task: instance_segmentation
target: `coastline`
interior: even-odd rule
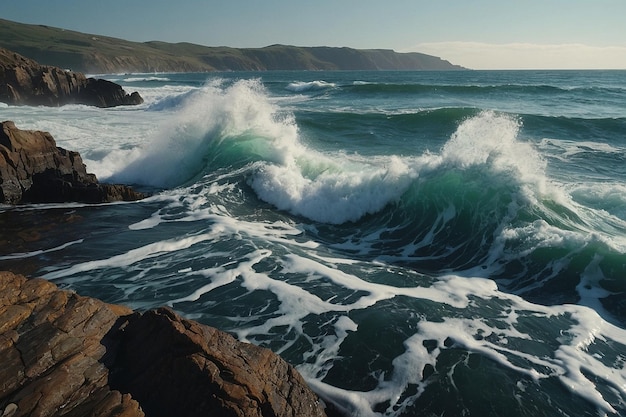
[[[225,71],[302,70],[458,70],[464,68],[437,57],[417,52],[401,53],[385,49],[359,49],[326,46],[304,47],[289,45],[270,45],[263,48],[247,48],[213,47],[188,43],[170,43],[158,41],[144,42],[134,42],[103,36],[98,36],[46,26],[24,24],[0,19],[0,40],[4,41],[3,46],[43,63],[86,73],[151,72],[202,72]]]

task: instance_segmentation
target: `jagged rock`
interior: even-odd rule
[[[326,416],[321,403],[293,368],[269,350],[237,341],[230,335],[182,318],[171,310],[165,308],[141,314],[67,291],[58,290],[54,284],[40,279],[28,279],[8,272],[0,272],[0,416],[145,416],[240,416],[291,417]]]
[[[57,67],[41,65],[37,62],[0,47],[0,102],[15,105],[32,105],[59,106],[67,104],[83,104],[101,107],[109,107],[140,104],[144,101],[137,92],[128,94],[117,84],[101,79],[88,78],[83,74],[61,69]]]
[[[57,147],[53,138],[48,132],[19,130],[12,121],[0,122],[0,203],[16,204],[26,202],[64,202],[71,201],[92,203],[118,201],[132,201],[146,197],[141,193],[137,192],[124,185],[115,185],[99,184],[95,175],[87,173],[86,168],[79,153]]]
[[[103,417],[122,415],[135,417],[144,416],[138,402],[129,395],[112,389],[107,385],[108,371],[101,358],[107,353],[105,337],[117,325],[121,315],[131,313],[126,309],[110,306],[100,301],[59,290],[52,283],[39,279],[28,280],[22,276],[0,272],[0,415],[23,416],[70,416],[87,415]]]

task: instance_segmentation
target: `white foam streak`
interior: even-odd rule
[[[594,153],[601,153],[618,156],[624,153],[625,149],[624,147],[616,147],[615,145],[607,143],[577,140],[572,140],[549,138],[544,138],[538,144],[542,149],[549,153],[553,154],[552,156],[562,160],[569,160],[581,154]],[[559,152],[554,152],[556,150]]]
[[[259,334],[269,334],[273,328],[285,326],[289,329],[295,329],[298,334],[304,335],[302,327],[303,318],[310,313],[319,315],[327,311],[332,311],[336,308],[345,311],[350,307],[335,305],[318,297],[299,287],[283,281],[275,280],[263,273],[256,272],[252,266],[271,255],[270,251],[261,250],[250,254],[250,260],[246,262],[241,262],[239,266],[239,275],[243,280],[243,285],[248,291],[265,290],[274,293],[280,302],[279,316],[270,318],[260,325],[241,329],[235,330],[239,339],[245,341],[249,341],[249,336]],[[285,344],[277,353],[281,353],[288,348],[296,341],[292,341]]]
[[[312,379],[308,378],[307,382],[316,393],[322,398],[333,403],[341,411],[343,415],[359,417],[374,417],[380,415],[372,411],[372,407],[375,402],[371,399],[372,393],[367,393],[344,390],[330,385],[323,382],[318,379]]]
[[[601,409],[608,413],[616,413],[615,409],[604,399],[593,381],[583,374],[583,371],[590,373],[612,383],[613,387],[619,391],[622,397],[626,396],[626,367],[623,361],[620,368],[607,366],[588,352],[589,347],[599,338],[604,341],[614,340],[626,346],[626,335],[624,331],[604,321],[595,311],[581,307],[573,307],[569,310],[580,324],[569,331],[574,337],[571,343],[562,345],[555,353],[555,358],[562,362],[563,370],[560,378],[572,393],[580,395],[595,404]]]
[[[82,243],[85,240],[80,239],[78,240],[72,241],[56,247],[44,250],[39,250],[31,252],[21,253],[16,253],[5,255],[0,256],[0,260],[9,260],[30,258],[33,257],[48,253],[59,251],[73,245]]]
[[[178,303],[185,302],[193,302],[198,300],[203,295],[215,289],[231,283],[241,274],[241,266],[233,269],[229,269],[225,268],[230,264],[225,264],[215,268],[210,268],[194,272],[190,271],[186,271],[190,274],[199,275],[211,280],[211,282],[202,286],[186,297],[182,297],[177,299],[172,300],[167,304],[171,307]]]
[[[106,259],[85,262],[73,265],[69,268],[51,272],[44,274],[43,278],[52,280],[81,273],[98,269],[116,267],[126,267],[136,263],[138,261],[156,257],[164,253],[172,252],[187,249],[196,244],[213,238],[208,234],[201,235],[152,243]]]
[[[142,76],[138,76],[134,77],[130,77],[123,79],[123,82],[129,82],[127,83],[138,82],[166,82],[170,81],[170,79],[166,77],[148,76],[140,77]]]
[[[397,287],[369,282],[330,266],[293,254],[288,254],[283,263],[284,273],[306,273],[313,279],[325,278],[344,288],[356,291],[365,291],[370,294],[360,297],[358,301],[348,305],[333,307],[338,311],[345,311],[366,308],[384,300],[399,296],[405,296],[418,299],[425,299],[449,305],[458,308],[466,308],[469,303],[469,295],[476,293],[477,288],[481,288],[482,296],[486,297],[496,292],[497,287],[493,281],[485,279],[468,279],[454,276],[444,277],[430,288],[420,287]]]

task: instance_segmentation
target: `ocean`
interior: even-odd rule
[[[49,131],[61,147],[80,152],[89,170],[103,182],[129,183],[152,196],[140,202],[94,205],[52,204],[0,207],[0,268],[45,278],[66,289],[141,310],[167,305],[184,316],[232,333],[240,340],[268,347],[294,365],[322,398],[351,416],[626,416],[626,71],[531,71],[345,72],[184,73],[102,75],[145,97],[142,106],[103,109],[74,105],[57,108],[0,106],[0,118],[14,121],[19,128]]]

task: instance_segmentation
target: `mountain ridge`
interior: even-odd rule
[[[211,47],[187,42],[171,43],[160,41],[136,42],[105,36],[84,33],[43,25],[26,24],[0,19],[0,46],[42,63],[85,73],[164,72],[255,71],[278,70],[459,70],[464,68],[437,57],[416,52],[399,53],[389,49],[356,49],[345,47],[331,47],[327,46],[305,47],[278,44],[260,48]]]

